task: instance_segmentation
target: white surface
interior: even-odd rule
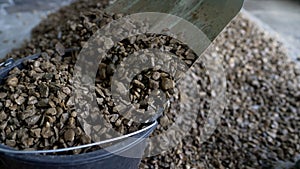
[[[29,38],[31,30],[48,14],[56,10],[60,7],[68,4],[73,0],[12,0],[0,0],[0,58],[4,57],[8,52],[15,48],[19,47],[24,41],[24,40]]]
[[[245,9],[252,15],[259,19],[262,23],[266,24],[269,28],[273,29],[278,35],[280,41],[284,43],[285,48],[287,48],[288,53],[291,58],[296,61],[300,56],[300,1],[284,0],[246,0],[244,5],[244,9]]]

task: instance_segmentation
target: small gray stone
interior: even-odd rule
[[[55,49],[57,53],[61,56],[63,56],[65,53],[65,48],[62,44],[58,42],[55,46]]]
[[[33,105],[37,103],[38,103],[38,101],[36,97],[34,96],[30,96],[28,99],[27,105],[28,104],[29,105]]]
[[[18,105],[22,105],[25,101],[26,100],[23,96],[19,96],[15,101]]]
[[[9,77],[6,82],[7,84],[8,85],[14,87],[16,87],[17,86],[19,81],[18,78],[13,76],[14,77]]]
[[[160,73],[158,72],[153,72],[152,77],[154,80],[159,80],[160,76]]]
[[[50,130],[52,129],[49,127],[43,127],[41,133],[42,137],[46,139],[47,139],[54,135],[54,132]]]
[[[43,83],[38,86],[41,97],[44,97],[45,98],[49,96],[49,87],[44,83]]]
[[[167,90],[174,88],[175,85],[173,80],[172,80],[168,78],[162,78],[162,82],[161,83],[162,89]]]
[[[30,131],[32,136],[38,138],[42,137],[41,136],[41,129],[39,128],[35,128],[37,129],[31,129]]]
[[[0,122],[1,122],[7,118],[7,116],[5,112],[3,111],[1,111],[0,114]]]
[[[2,93],[4,92],[0,93],[0,99],[3,99],[7,97],[7,93]]]
[[[70,129],[68,130],[64,133],[64,137],[65,141],[69,142],[73,142],[75,137],[75,133],[74,130]]]
[[[47,115],[52,115],[53,116],[57,114],[57,112],[56,108],[49,108],[46,112]]]
[[[26,119],[25,120],[25,121],[29,126],[37,124],[37,123],[40,119],[41,116],[40,115],[36,115],[31,117],[30,117]]]

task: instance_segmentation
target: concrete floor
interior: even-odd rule
[[[21,45],[24,41],[24,40],[29,38],[31,30],[45,17],[50,13],[56,10],[60,7],[70,3],[73,0],[12,0],[0,0],[0,58],[4,57],[9,51]]]
[[[286,48],[288,53],[291,58],[299,63],[300,57],[300,0],[245,0],[244,8],[248,13],[254,17],[254,20],[257,20],[260,25],[268,31],[278,36],[278,39],[283,42]]]

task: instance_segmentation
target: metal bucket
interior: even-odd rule
[[[158,122],[155,122],[147,127],[139,131],[113,139],[87,145],[84,145],[84,147],[89,147],[114,142],[120,140],[124,140],[110,147],[96,151],[88,153],[76,155],[41,155],[44,153],[62,152],[77,149],[83,148],[83,146],[75,147],[67,149],[54,150],[42,151],[21,151],[15,150],[3,145],[0,145],[0,168],[3,169],[123,169],[137,169],[144,152],[146,145],[144,139],[149,137],[149,136],[156,127]]]
[[[54,150],[28,151],[22,151],[16,150],[4,145],[0,145],[0,169],[72,169],[117,169],[121,168],[132,169],[137,169],[138,167],[146,147],[146,143],[145,139],[154,131],[157,125],[156,121],[144,128],[135,132],[129,134],[95,143],[80,146]],[[41,56],[39,53],[34,55],[28,56],[15,61],[12,59],[8,59],[7,61],[0,64],[3,68],[0,69],[0,85],[5,80],[10,70],[16,67],[23,69],[23,62],[27,60],[34,60]],[[111,144],[114,143],[112,146],[92,152],[76,155],[44,155],[51,153],[59,153],[96,146],[101,146],[107,144]],[[66,52],[71,52],[72,50],[67,49]]]

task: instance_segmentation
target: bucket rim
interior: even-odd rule
[[[81,149],[95,146],[99,146],[104,144],[116,142],[122,140],[124,140],[129,138],[147,131],[149,131],[158,125],[158,123],[159,122],[155,121],[153,123],[148,126],[144,128],[128,134],[117,137],[110,139],[105,140],[93,143],[77,146],[74,147],[62,148],[54,150],[17,150],[7,146],[3,144],[0,144],[0,153],[10,154],[17,155],[35,155],[53,153],[65,152],[69,151]],[[141,138],[136,138],[137,140],[138,141],[143,139],[143,137],[139,137]],[[63,157],[67,155],[65,155],[56,155],[54,156]],[[86,153],[84,154],[89,154],[87,153]]]

